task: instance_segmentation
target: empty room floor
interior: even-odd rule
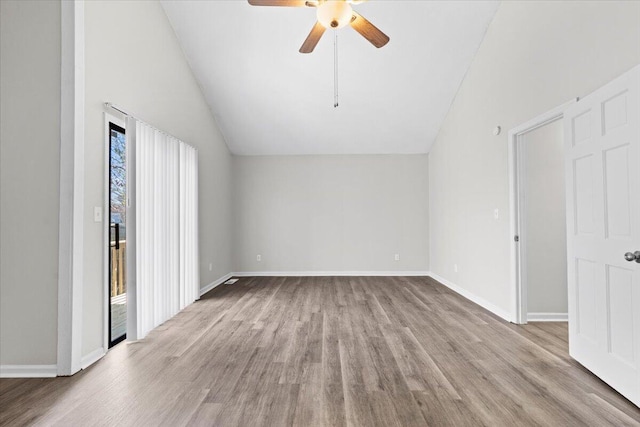
[[[526,425],[640,425],[640,411],[568,356],[566,323],[540,323],[518,326],[507,323],[431,279],[420,277],[340,277],[284,278],[242,278],[237,284],[220,286],[158,328],[141,342],[119,344],[96,364],[72,377],[45,379],[1,379],[0,384],[0,425],[110,425],[323,426]]]

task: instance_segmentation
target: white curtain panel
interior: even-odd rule
[[[128,312],[127,337],[131,340],[142,339],[153,329],[172,317],[199,297],[198,253],[198,226],[197,151],[179,140],[130,117],[127,126],[127,131],[129,205],[127,215],[128,265],[127,278]]]

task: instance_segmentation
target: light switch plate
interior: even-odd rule
[[[103,218],[102,212],[102,208],[100,207],[94,207],[94,222],[98,222],[96,223],[102,222]]]

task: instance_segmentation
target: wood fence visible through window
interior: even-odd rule
[[[119,240],[119,249],[116,249],[114,241],[111,246],[111,290],[111,298],[126,293],[126,277],[125,273],[126,269],[126,240]]]

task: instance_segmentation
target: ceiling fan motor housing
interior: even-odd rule
[[[317,20],[326,28],[331,28],[336,29],[341,28],[347,25],[351,22],[353,11],[350,4],[345,1],[328,0],[320,4],[317,9]]]

